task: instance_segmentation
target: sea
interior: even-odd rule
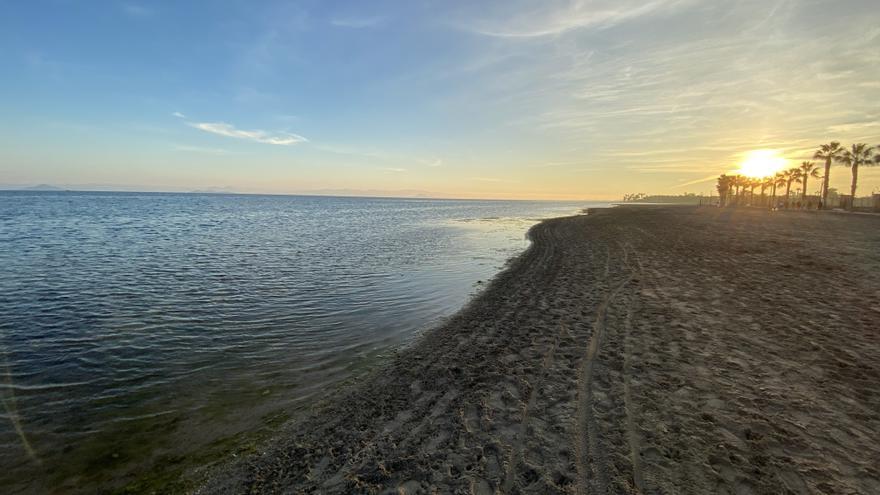
[[[604,203],[362,198],[271,195],[0,191],[0,376],[0,493],[77,492],[175,490],[186,470],[254,450],[282,424],[322,398],[361,377],[429,329],[443,323],[478,293],[507,262],[528,247],[527,230],[541,219],[575,214]]]

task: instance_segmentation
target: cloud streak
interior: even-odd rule
[[[222,136],[250,141],[265,144],[284,146],[294,145],[308,141],[306,138],[295,134],[283,132],[279,133],[271,133],[261,130],[248,130],[238,129],[232,125],[224,122],[187,122],[187,125],[205,132]]]
[[[459,27],[470,32],[487,36],[505,38],[536,38],[561,35],[572,31],[590,28],[608,28],[659,11],[666,12],[685,2],[681,0],[655,0],[647,2],[631,1],[581,0],[577,1],[539,3],[541,7],[537,9],[527,9],[518,3],[512,2],[512,10],[519,15],[507,16],[501,20],[486,20],[462,23]]]
[[[444,161],[439,158],[435,158],[437,159],[423,159],[419,160],[419,162],[428,167],[440,167],[443,165]]]
[[[515,7],[494,11],[463,26],[468,30],[486,36],[472,41],[484,49],[461,67],[461,74],[480,77],[467,101],[479,101],[484,111],[505,115],[507,126],[538,142],[550,138],[559,150],[570,144],[572,150],[548,155],[545,167],[569,161],[594,164],[617,181],[643,182],[672,188],[697,185],[736,165],[743,150],[777,148],[793,159],[825,140],[875,142],[880,124],[876,103],[880,88],[870,64],[878,63],[876,13],[847,11],[832,17],[819,4],[779,1],[744,0],[730,3],[703,1],[649,1],[640,6],[634,2],[574,1],[525,5],[509,0]]]

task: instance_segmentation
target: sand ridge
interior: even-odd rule
[[[531,230],[533,246],[496,277],[487,289],[444,326],[430,331],[374,374],[293,422],[257,455],[215,469],[200,493],[880,493],[880,220],[859,216],[685,207],[622,208],[543,222]]]

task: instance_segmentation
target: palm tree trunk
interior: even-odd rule
[[[789,206],[790,198],[790,194],[791,180],[788,180],[786,190],[785,207],[788,208]]]
[[[808,174],[805,174],[803,180],[802,205],[803,204],[804,209],[807,209],[806,206],[807,184],[808,180]]]
[[[828,209],[827,202],[828,190],[830,178],[831,161],[832,161],[830,156],[826,158],[824,178],[823,182],[822,191],[822,209]]]
[[[856,161],[852,166],[852,176],[851,193],[853,204],[854,205],[856,194],[857,185],[858,177],[858,169],[859,165]]]
[[[768,205],[772,210],[772,208],[775,203],[776,191],[777,187],[775,183],[772,185],[771,192],[771,197],[770,204]]]

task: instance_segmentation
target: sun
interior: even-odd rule
[[[740,165],[738,173],[745,176],[755,178],[761,178],[768,177],[785,168],[787,160],[779,154],[779,150],[762,149],[748,152]]]

